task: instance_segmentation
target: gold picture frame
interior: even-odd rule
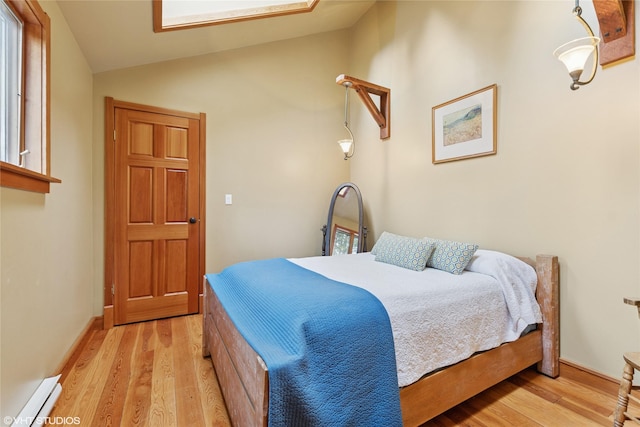
[[[439,105],[432,108],[432,164],[497,154],[497,83]]]

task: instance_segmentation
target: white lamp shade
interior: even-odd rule
[[[587,61],[589,57],[594,51],[600,39],[596,37],[584,37],[569,42],[559,47],[554,51],[554,55],[564,64],[569,72],[570,73],[584,70]]]
[[[339,140],[338,143],[340,146],[344,154],[348,154],[350,152],[353,141],[352,139],[342,139],[344,140]]]

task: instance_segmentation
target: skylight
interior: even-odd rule
[[[319,0],[211,0],[207,1],[197,0],[153,0],[154,31],[157,32],[219,24],[299,13],[312,11]]]

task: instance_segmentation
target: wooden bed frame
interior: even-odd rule
[[[538,279],[536,297],[543,313],[543,323],[535,330],[513,342],[504,344],[494,349],[476,354],[468,359],[426,376],[414,383],[400,389],[400,399],[404,426],[417,426],[440,414],[486,389],[535,364],[539,372],[554,378],[559,375],[559,273],[557,256],[537,255],[535,262],[527,258],[520,258],[536,268]],[[267,426],[268,404],[268,370],[261,358],[246,342],[230,320],[205,278],[204,290],[203,343],[203,357],[211,357],[232,424],[236,426]]]

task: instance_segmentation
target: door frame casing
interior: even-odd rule
[[[104,271],[104,303],[103,314],[104,320],[103,329],[114,327],[114,300],[115,274],[115,230],[116,226],[115,209],[115,178],[116,174],[115,145],[115,109],[120,108],[182,117],[199,121],[199,175],[198,179],[199,189],[198,211],[199,215],[199,242],[198,277],[203,277],[205,273],[206,199],[206,113],[192,113],[116,100],[111,97],[105,97],[105,132],[104,136],[105,146],[105,244]],[[198,313],[202,313],[203,301],[203,282],[198,280]]]

